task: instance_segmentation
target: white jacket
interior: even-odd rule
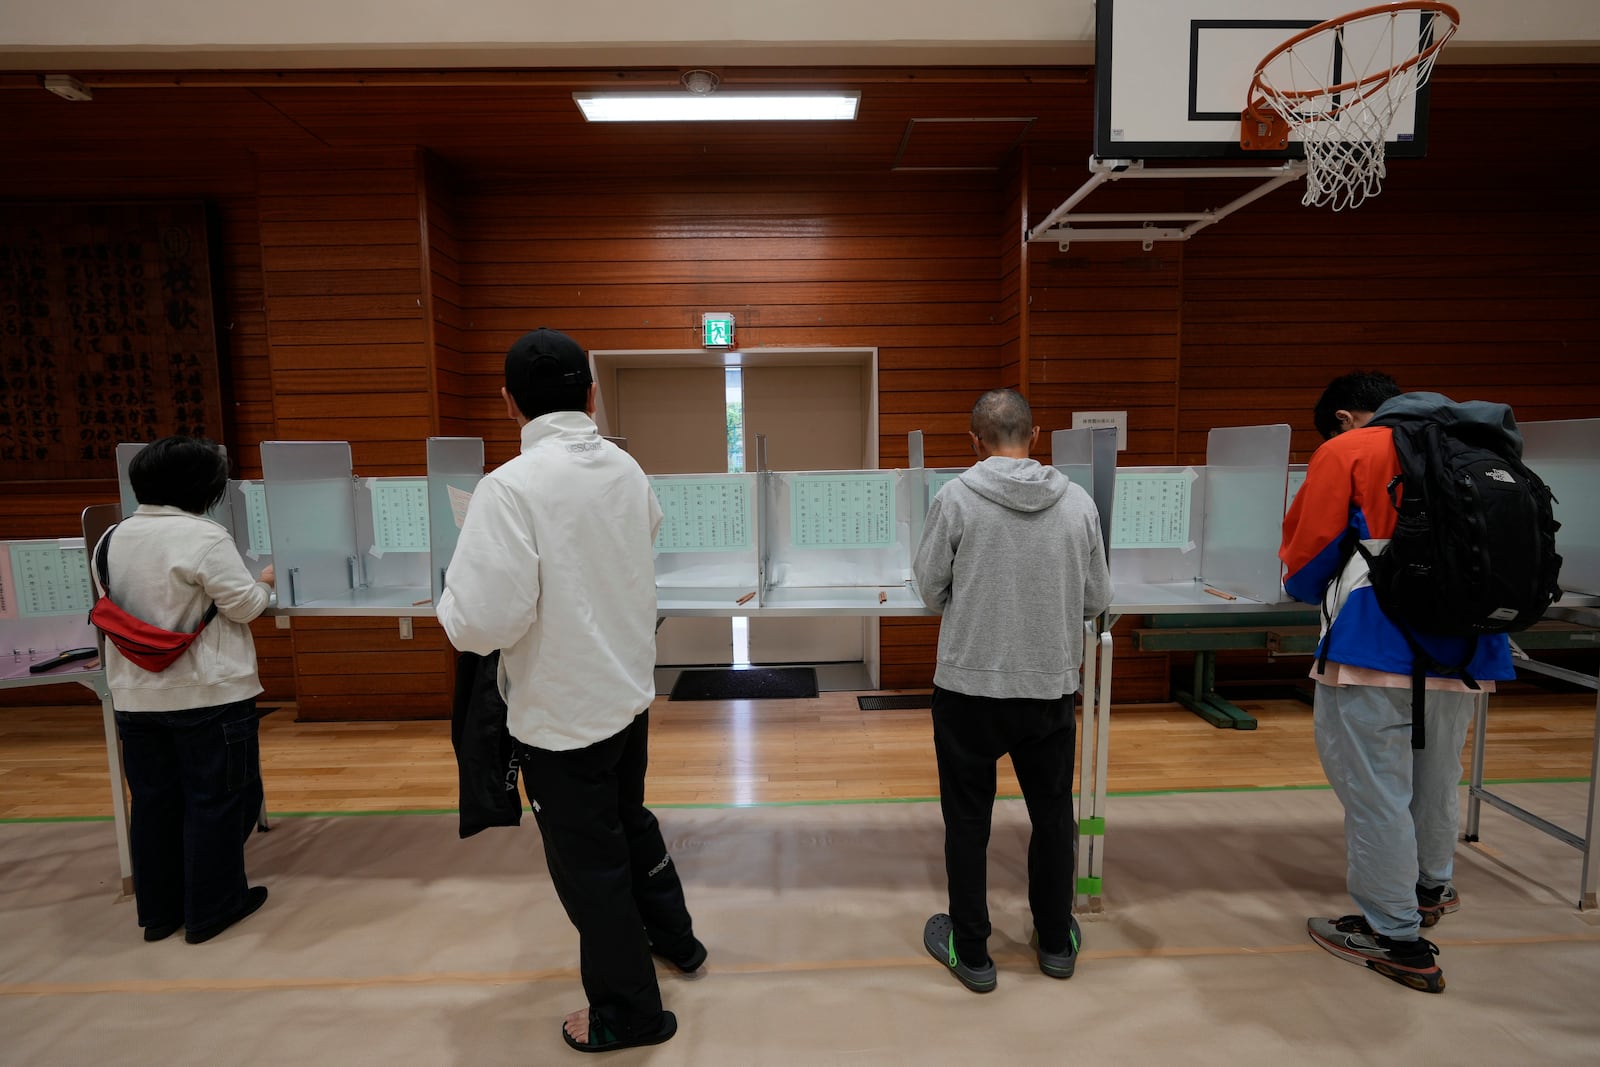
[[[129,663],[108,639],[105,643],[107,679],[117,711],[174,711],[216,706],[254,697],[262,691],[257,672],[253,640],[248,624],[268,606],[272,588],[252,579],[228,531],[213,521],[172,506],[143,505],[114,528],[108,548],[107,567],[113,600],[124,610],[150,624],[178,632],[192,632],[215,601],[217,614],[186,652],[159,674]],[[98,591],[99,583],[94,552],[88,562]]]
[[[568,411],[543,415],[521,428],[522,453],[484,477],[473,494],[437,609],[437,617],[456,649],[483,654],[501,650],[499,687],[507,703],[509,733],[529,746],[558,751],[582,748],[618,733],[653,700],[656,608],[653,543],[663,515],[644,473],[630,456],[600,436],[593,421],[584,413]]]

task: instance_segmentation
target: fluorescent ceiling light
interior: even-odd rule
[[[858,91],[743,93],[724,91],[711,95],[695,95],[683,92],[659,93],[573,92],[573,98],[588,121],[599,122],[820,120],[851,120],[855,118],[860,95]]]

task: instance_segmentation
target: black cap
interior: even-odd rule
[[[507,389],[514,396],[520,396],[529,390],[540,391],[554,387],[590,385],[593,381],[587,355],[583,348],[565,334],[545,328],[540,328],[522,336],[512,344],[506,356],[505,371]]]

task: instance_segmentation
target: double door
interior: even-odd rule
[[[626,438],[629,450],[648,474],[711,473],[729,469],[731,405],[742,413],[746,470],[757,469],[759,434],[769,470],[857,469],[876,465],[875,353],[870,349],[841,352],[742,353],[737,375],[721,364],[707,365],[704,352],[595,353],[603,404],[603,432]],[[805,663],[860,663],[876,659],[876,626],[868,619],[837,617],[720,619],[667,618],[658,631],[658,666],[670,667],[714,665]]]

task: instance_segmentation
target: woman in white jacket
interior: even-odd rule
[[[213,603],[217,613],[187,650],[164,671],[151,672],[129,661],[108,640],[104,654],[132,801],[130,837],[138,919],[146,941],[159,941],[184,926],[188,943],[205,942],[261,907],[268,889],[248,886],[244,868],[244,845],[263,801],[258,765],[256,696],[261,692],[249,622],[267,608],[275,575],[269,565],[259,579],[252,578],[226,529],[204,516],[227,492],[228,460],[213,442],[185,437],[166,437],[147,446],[132,459],[128,476],[140,507],[107,534],[106,566],[111,598],[127,612],[157,627],[193,633]]]

